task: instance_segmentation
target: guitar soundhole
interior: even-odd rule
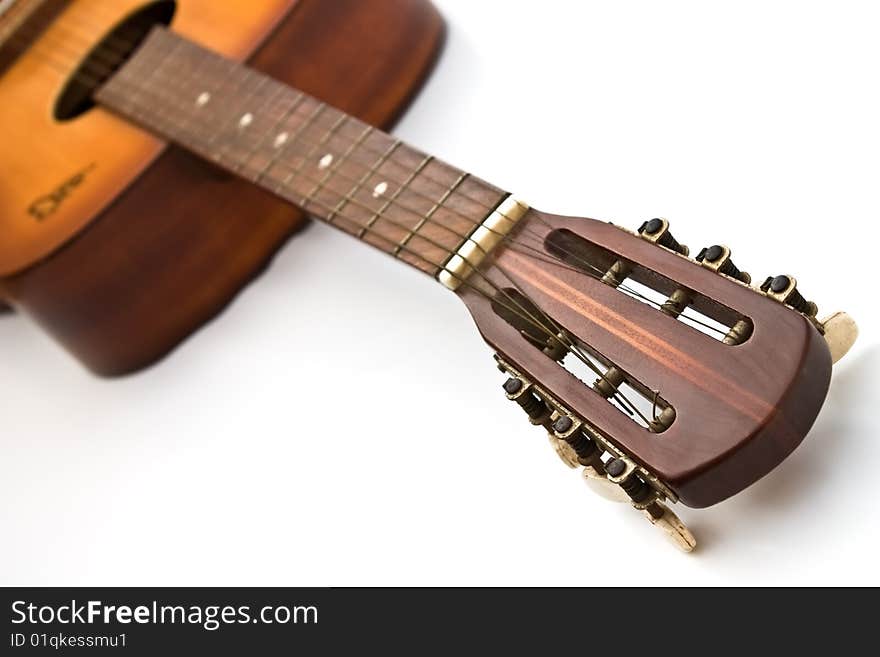
[[[177,4],[175,0],[157,0],[142,7],[128,16],[102,38],[92,49],[70,76],[56,101],[53,114],[57,120],[64,121],[76,118],[94,107],[93,94],[128,58],[146,37],[156,24],[169,25],[175,13]]]

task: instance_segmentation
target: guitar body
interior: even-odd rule
[[[0,188],[0,312],[4,303],[31,317],[96,374],[121,375],[153,363],[217,313],[269,262],[270,258],[303,222],[303,214],[286,202],[161,141],[98,107],[63,121],[52,115],[66,81],[102,35],[148,2],[131,0],[110,4],[96,0],[78,0],[69,4],[22,55],[0,73],[0,123],[3,127],[4,173]],[[178,0],[170,26],[175,31],[309,93],[372,124],[387,128],[405,108],[434,63],[443,39],[443,21],[426,0],[276,0],[217,2],[205,0]],[[46,53],[57,53],[47,64]]]

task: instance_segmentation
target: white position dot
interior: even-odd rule
[[[207,104],[211,98],[210,94],[206,92],[202,92],[196,99],[196,104],[201,107]]]
[[[253,115],[250,113],[246,113],[240,118],[239,125],[241,128],[245,128],[251,124],[253,120]]]
[[[333,160],[333,155],[328,153],[323,156],[320,160],[318,165],[319,169],[326,169],[332,164]]]
[[[279,148],[287,142],[289,136],[287,132],[280,132],[276,137],[274,141],[274,147]]]
[[[383,181],[376,185],[373,191],[372,197],[376,198],[382,196],[387,190],[388,186],[387,182]]]

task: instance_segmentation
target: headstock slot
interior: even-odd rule
[[[532,209],[480,267],[472,283],[457,290],[487,342],[512,368],[556,399],[568,415],[588,425],[591,432],[666,483],[687,505],[703,507],[729,497],[767,473],[800,443],[818,413],[830,379],[831,358],[826,343],[811,320],[722,272],[716,272],[640,235],[597,220],[546,214]],[[660,438],[636,423],[594,390],[566,367],[524,338],[521,330],[495,312],[499,301],[493,294],[513,288],[532,301],[548,319],[586,354],[587,346],[644,385],[650,395],[654,389],[675,409],[675,420]],[[640,280],[664,295],[680,288],[696,293],[696,309],[717,320],[748,324],[736,349],[713,338],[602,281],[607,263],[623,262],[627,281]],[[585,265],[577,249],[588,248]]]
[[[751,335],[753,326],[750,319],[713,299],[680,285],[673,280],[653,270],[632,261],[565,228],[559,228],[549,232],[543,241],[546,251],[562,262],[592,277],[601,277],[602,281],[615,288],[623,294],[654,308],[668,317],[731,346],[744,343]]]
[[[527,297],[515,288],[501,288],[492,300],[492,308],[495,313],[516,329],[527,343],[544,354],[593,393],[603,398],[643,429],[659,434],[667,430],[675,420],[676,410],[658,392],[626,372],[590,345],[576,338],[541,310]]]

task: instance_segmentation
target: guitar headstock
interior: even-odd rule
[[[692,254],[671,235],[667,220],[651,219],[634,232],[591,219],[550,215],[529,208],[458,290],[487,342],[496,350],[499,367],[509,376],[504,392],[523,407],[533,424],[543,425],[566,462],[584,466],[587,478],[626,497],[672,535],[683,549],[693,548],[693,538],[662,501],[680,501],[691,507],[707,507],[741,491],[778,465],[805,438],[826,396],[832,364],[855,339],[855,325],[842,313],[826,324],[816,319],[817,306],[802,295],[793,276],[773,276],[752,287],[750,276],[734,265],[729,247],[717,244]]]

